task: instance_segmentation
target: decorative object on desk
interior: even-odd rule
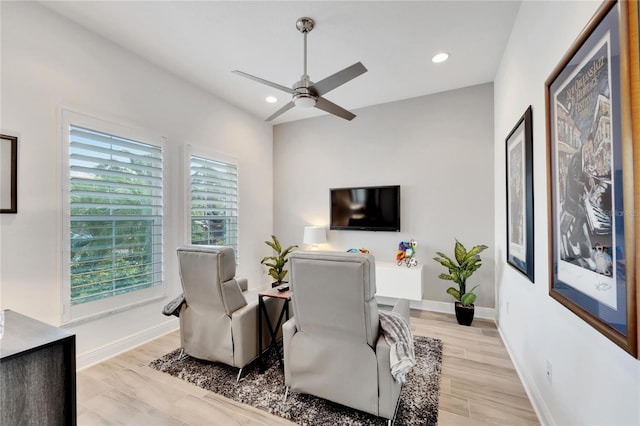
[[[414,256],[416,251],[417,246],[417,242],[413,239],[409,241],[400,241],[396,257],[396,261],[399,267],[404,263],[407,267],[416,266],[418,264],[417,260]]]
[[[307,226],[304,228],[303,243],[310,245],[312,250],[316,250],[319,244],[326,244],[326,227],[311,226]]]
[[[17,137],[14,136],[0,135],[0,213],[17,213]]]
[[[606,1],[601,6],[545,82],[548,177],[549,234],[551,239],[549,254],[549,295],[633,356],[639,356],[638,339],[637,292],[640,287],[637,254],[639,224],[638,203],[640,177],[639,171],[640,103],[638,76],[638,34],[637,1]]]
[[[347,250],[347,252],[354,253],[361,253],[365,254],[369,253],[369,250],[365,248],[361,248],[359,249],[355,248],[351,248]]]
[[[467,251],[463,245],[456,239],[454,251],[455,262],[448,256],[441,252],[437,252],[438,257],[433,259],[448,269],[448,273],[440,273],[439,279],[454,281],[458,285],[458,289],[451,287],[447,288],[447,293],[453,296],[456,301],[455,306],[456,317],[459,324],[468,326],[472,323],[474,315],[474,303],[477,297],[473,292],[479,285],[474,286],[471,290],[467,291],[466,286],[466,282],[472,275],[482,265],[479,253],[488,248],[486,245],[476,245],[471,250]]]
[[[534,243],[533,196],[532,109],[530,105],[507,137],[506,142],[506,185],[507,249],[506,254],[507,262],[519,271],[526,275],[530,281],[534,283]]]
[[[276,357],[276,351],[272,351],[265,374],[259,374],[259,363],[255,362],[246,367],[246,374],[239,385],[235,384],[236,370],[224,364],[212,362],[205,362],[189,357],[179,357],[180,350],[176,350],[150,363],[150,367],[193,384],[201,388],[300,424],[318,424],[321,418],[323,424],[344,425],[383,425],[387,423],[384,419],[310,395],[290,392],[285,403],[283,399],[284,377]],[[407,376],[407,381],[401,391],[395,424],[400,425],[437,425],[440,377],[442,366],[442,342],[434,338],[414,336],[414,344],[416,364]]]
[[[275,251],[277,255],[264,257],[261,261],[262,264],[268,267],[268,273],[275,281],[271,283],[273,288],[282,284],[284,279],[288,272],[288,271],[283,268],[288,261],[287,257],[292,250],[298,247],[297,245],[290,246],[283,250],[279,241],[275,235],[271,235],[272,241],[265,241],[265,243]]]

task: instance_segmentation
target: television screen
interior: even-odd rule
[[[330,230],[359,230],[382,231],[400,231],[400,185],[394,186],[343,188],[330,189],[331,204],[330,219]]]

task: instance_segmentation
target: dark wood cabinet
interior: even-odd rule
[[[76,407],[75,337],[72,333],[36,320],[7,309],[5,313],[4,335],[0,341],[0,425],[76,425],[77,416]]]

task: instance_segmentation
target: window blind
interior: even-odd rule
[[[232,246],[238,258],[238,171],[236,165],[192,155],[190,159],[191,215],[191,236],[192,244],[219,245]]]
[[[70,269],[71,305],[93,301],[156,286],[162,284],[162,256],[163,160],[161,147],[140,142],[72,125],[69,130],[70,200]]]

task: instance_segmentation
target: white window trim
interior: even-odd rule
[[[241,249],[240,245],[241,237],[240,214],[241,205],[240,192],[241,171],[238,158],[212,150],[195,146],[186,143],[183,147],[183,156],[184,192],[183,208],[184,216],[183,239],[186,244],[191,244],[191,177],[190,173],[191,167],[191,155],[198,156],[215,161],[223,162],[234,165],[237,169],[238,183],[237,208],[238,212],[238,240],[239,252]],[[240,264],[240,254],[236,253],[237,264]]]
[[[70,158],[69,129],[72,124],[78,126],[139,141],[160,147],[166,157],[166,138],[147,130],[127,126],[69,110],[63,108],[61,113],[62,167],[62,238],[62,266],[61,270],[62,288],[62,324],[66,325],[83,322],[105,316],[112,313],[124,311],[165,297],[167,293],[164,267],[160,285],[142,290],[71,306],[70,269],[71,265],[70,230]],[[163,168],[163,199],[167,200],[167,170],[165,157]],[[165,225],[163,220],[162,245],[162,264],[166,265],[166,235],[164,231]],[[163,217],[166,217],[166,203],[163,203]]]

